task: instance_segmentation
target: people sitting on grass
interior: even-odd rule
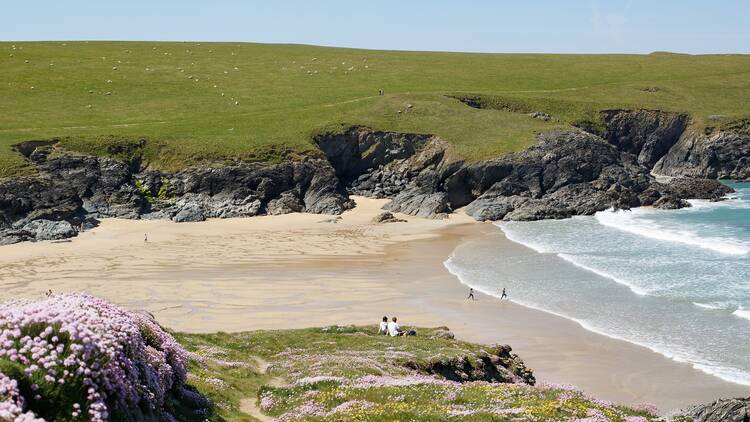
[[[397,318],[393,317],[391,323],[390,321],[387,325],[388,333],[390,336],[402,336],[404,333],[401,329],[397,322]]]
[[[406,331],[401,329],[397,322],[397,318],[395,317],[392,318],[391,322],[388,322],[388,317],[384,316],[381,321],[379,326],[378,333],[380,335],[385,335],[394,337],[399,336],[416,336],[416,330],[410,330]]]
[[[383,316],[382,320],[379,327],[379,334],[382,335],[388,335],[388,318],[387,316]]]

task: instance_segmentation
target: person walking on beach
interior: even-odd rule
[[[144,234],[144,243],[147,243],[148,241],[148,239],[147,234]]]
[[[506,289],[504,288],[503,288],[500,300],[504,299],[508,299],[508,297],[506,293]]]
[[[467,298],[467,299],[476,300],[474,296],[474,293],[473,288],[470,288],[469,294]]]

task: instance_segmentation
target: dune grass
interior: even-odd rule
[[[590,417],[594,420],[645,422],[658,419],[649,407],[632,408],[596,400],[568,386],[546,385],[536,387],[520,384],[493,384],[485,382],[458,383],[414,372],[407,363],[445,362],[458,358],[474,359],[483,353],[484,346],[432,336],[434,329],[418,328],[416,337],[390,337],[377,335],[377,326],[362,327],[348,326],[226,334],[177,334],[178,341],[194,353],[188,381],[215,403],[213,421],[246,421],[274,417],[284,420],[334,421],[400,421],[415,420],[448,421],[455,420],[488,421],[522,420],[531,421],[566,420]]]
[[[113,139],[147,139],[144,157],[151,167],[171,170],[202,162],[240,159],[270,161],[319,154],[310,140],[314,134],[362,124],[378,129],[438,134],[452,144],[460,158],[477,160],[521,149],[533,142],[534,134],[595,117],[598,110],[619,107],[642,107],[691,113],[694,125],[704,125],[710,121],[730,122],[750,115],[750,56],[736,55],[691,56],[670,54],[618,55],[477,54],[379,51],[292,45],[213,43],[79,42],[1,42],[0,51],[0,177],[28,173],[32,170],[10,145],[24,140],[61,138],[64,148],[86,153],[106,153],[105,145]],[[541,122],[515,110],[476,110],[448,95],[485,95],[527,105],[537,111],[546,111],[559,118],[551,122]]]

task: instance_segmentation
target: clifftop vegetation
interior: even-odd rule
[[[355,124],[390,131],[436,134],[448,141],[460,157],[473,161],[523,149],[533,141],[535,133],[582,123],[596,124],[599,111],[612,108],[646,108],[689,113],[694,128],[729,126],[749,116],[750,55],[586,55],[486,54],[376,51],[295,45],[216,43],[109,42],[4,42],[0,44],[0,99],[0,177],[28,173],[34,171],[11,146],[22,141],[59,138],[65,150],[108,155],[111,143],[145,141],[138,151],[145,165],[170,171],[206,161],[249,160],[272,161],[319,154],[311,139],[316,133],[340,131]],[[473,96],[499,107],[472,108],[455,98]],[[549,121],[528,116],[532,110],[551,114]]]

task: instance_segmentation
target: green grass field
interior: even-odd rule
[[[215,404],[212,421],[235,421],[268,420],[276,416],[283,420],[332,421],[498,421],[519,420],[534,421],[567,420],[596,416],[598,420],[647,422],[658,419],[647,411],[599,401],[567,386],[544,385],[537,387],[515,384],[496,384],[479,381],[462,384],[441,382],[442,378],[418,374],[408,368],[409,363],[445,362],[465,358],[470,362],[475,362],[487,347],[460,341],[432,337],[433,329],[420,328],[416,337],[390,337],[377,335],[377,327],[349,327],[329,329],[314,328],[297,330],[262,331],[230,334],[176,334],[181,344],[194,353],[188,381]]]
[[[61,138],[66,149],[87,153],[104,153],[111,139],[147,139],[144,155],[151,167],[172,170],[200,162],[238,159],[271,161],[317,153],[310,139],[319,132],[340,130],[353,125],[366,125],[376,129],[437,134],[451,143],[458,157],[474,161],[522,149],[534,140],[534,134],[582,120],[596,119],[598,110],[617,107],[641,107],[690,113],[696,126],[706,125],[710,117],[720,123],[750,116],[750,56],[736,55],[689,56],[672,54],[632,55],[559,55],[442,53],[378,51],[291,45],[212,43],[77,42],[1,42],[0,51],[0,177],[31,172],[21,156],[13,152],[10,145],[24,140]],[[466,106],[449,95],[482,95],[524,106],[516,110],[478,110]],[[559,119],[548,123],[526,116],[525,109],[549,112]]]

